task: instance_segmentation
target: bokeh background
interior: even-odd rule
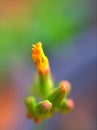
[[[97,83],[96,82],[96,65],[97,61],[96,54],[96,16],[96,0],[0,0],[0,130],[42,130],[41,125],[37,126],[34,124],[32,120],[28,120],[25,115],[26,110],[24,104],[24,99],[29,92],[29,89],[32,83],[32,80],[35,74],[35,67],[31,58],[31,44],[39,41],[43,41],[43,46],[46,53],[49,58],[53,75],[54,75],[56,83],[61,80],[65,79],[70,81],[72,85],[72,91],[70,97],[74,99],[75,104],[75,108],[70,114],[65,116],[60,114],[56,114],[53,118],[49,120],[45,129],[46,130],[96,130],[97,113],[96,92]]]

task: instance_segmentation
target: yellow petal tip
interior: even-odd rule
[[[45,56],[42,46],[42,42],[39,42],[35,44],[32,44],[32,58],[39,72],[44,73],[46,73],[44,72],[48,69],[46,68],[49,68],[48,58]]]

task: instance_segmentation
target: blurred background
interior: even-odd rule
[[[96,54],[96,30],[97,32],[96,23],[96,0],[0,0],[0,130],[38,130],[36,129],[44,130],[39,126],[35,125],[32,120],[28,120],[25,115],[26,111],[24,104],[24,99],[28,94],[29,89],[36,71],[31,56],[31,49],[32,43],[35,43],[39,41],[43,41],[43,47],[50,61],[52,72],[55,78],[56,83],[61,80],[65,79],[70,81],[72,85],[72,91],[70,95],[70,98],[74,99],[75,104],[75,108],[70,114],[65,116],[60,114],[56,114],[53,118],[49,120],[45,129],[48,130],[96,130],[97,113],[96,92],[97,83],[96,82],[96,65],[97,61]]]

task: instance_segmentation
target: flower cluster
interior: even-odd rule
[[[49,61],[45,54],[44,53],[41,42],[32,45],[32,58],[36,66],[38,73],[38,77],[33,86],[34,87],[35,85],[36,90],[39,90],[33,92],[38,93],[38,97],[35,98],[35,96],[29,96],[25,98],[25,103],[27,111],[27,117],[34,120],[36,123],[40,123],[42,120],[47,119],[53,116],[56,112],[60,112],[65,114],[70,112],[74,107],[74,103],[72,99],[68,99],[68,96],[71,90],[71,84],[66,80],[62,80],[64,81],[59,82],[58,86],[56,88],[55,85],[54,80],[53,80],[50,68]],[[39,101],[38,99],[39,97]]]

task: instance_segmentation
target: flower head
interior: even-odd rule
[[[43,43],[40,42],[36,43],[36,45],[31,45],[33,46],[32,49],[32,58],[37,68],[39,73],[45,74],[50,70],[48,58],[45,56],[42,46],[42,44]]]
[[[38,72],[38,76],[36,80],[34,81],[33,88],[34,88],[32,92],[33,92],[34,96],[29,96],[25,98],[25,103],[27,111],[26,114],[29,119],[33,119],[34,122],[38,124],[41,123],[42,120],[50,118],[58,111],[59,111],[65,114],[69,113],[74,107],[74,103],[72,99],[68,99],[68,95],[70,94],[71,90],[71,85],[69,81],[65,80],[60,81],[57,88],[53,88],[55,87],[55,83],[52,77],[52,74],[50,70],[49,60],[48,59],[44,53],[41,42],[39,42],[34,45],[32,45],[32,58],[36,66]],[[33,97],[36,96],[37,96],[37,98]]]

